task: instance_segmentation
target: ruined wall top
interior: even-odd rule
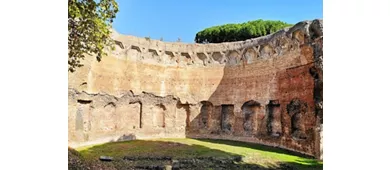
[[[203,66],[216,64],[231,65],[237,64],[241,61],[250,58],[253,62],[257,59],[266,58],[280,55],[294,47],[294,43],[296,45],[306,41],[306,39],[312,37],[313,34],[317,34],[317,37],[322,35],[322,20],[315,19],[317,20],[303,21],[298,23],[291,27],[286,28],[269,35],[241,41],[220,43],[211,43],[207,44],[172,42],[167,42],[128,35],[122,35],[114,31],[112,35],[113,39],[116,40],[117,48],[113,54],[118,56],[118,58],[132,58],[138,60],[154,60],[155,63],[165,64],[192,65],[203,65]],[[131,50],[135,51],[140,54],[138,56],[128,52]]]

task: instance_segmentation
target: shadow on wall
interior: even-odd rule
[[[311,29],[307,32],[300,23],[287,31],[284,30],[264,38],[255,47],[243,47],[243,49],[233,49],[228,52],[215,52],[210,55],[201,54],[206,63],[217,61],[224,64],[222,79],[218,78],[219,84],[209,98],[198,103],[183,103],[173,96],[160,97],[146,92],[136,95],[131,91],[119,98],[105,94],[96,95],[71,91],[71,95],[79,95],[81,99],[77,101],[77,108],[75,117],[74,140],[81,142],[92,140],[105,135],[110,136],[114,133],[119,134],[127,133],[110,142],[136,139],[135,134],[159,134],[164,135],[177,133],[181,136],[185,136],[195,138],[214,138],[236,140],[259,143],[287,148],[308,154],[318,156],[320,134],[315,130],[322,122],[322,71],[315,62],[322,54],[322,40],[317,40],[321,36],[318,32]],[[212,80],[210,76],[205,76],[211,79],[204,81],[207,87],[212,87],[216,80]]]
[[[319,34],[318,28],[320,23],[317,19],[308,23],[309,31],[304,29],[305,22],[299,23],[288,31],[282,30],[274,34],[270,38],[266,39],[257,46],[235,50],[227,53],[221,60],[227,60],[222,79],[216,89],[208,99],[199,103],[200,107],[199,114],[187,124],[186,136],[194,138],[214,138],[246,141],[278,146],[314,156],[320,157],[319,136],[318,128],[322,122],[322,108],[317,107],[318,103],[322,103],[322,70],[317,67],[317,58],[322,57],[322,29]],[[258,63],[254,60],[263,60]]]

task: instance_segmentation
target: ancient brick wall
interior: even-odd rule
[[[281,30],[271,35],[238,42],[211,44],[197,44],[169,43],[113,33],[113,37],[117,42],[117,48],[99,62],[92,57],[85,60],[84,65],[74,73],[69,73],[69,129],[69,145],[74,146],[121,140],[174,137],[215,138],[253,142],[285,148],[310,155],[321,157],[322,123],[322,20],[300,22],[292,27]]]

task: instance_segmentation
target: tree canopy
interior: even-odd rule
[[[85,58],[85,55],[89,55],[96,56],[97,60],[100,61],[102,56],[106,55],[105,47],[113,47],[114,41],[110,38],[112,24],[118,10],[118,6],[115,0],[68,0],[68,66],[68,70],[72,72],[78,67],[82,67],[81,60]]]
[[[258,19],[260,20],[256,20],[238,24],[228,24],[217,26],[210,27],[203,30],[197,33],[195,39],[195,43],[216,43],[225,42],[240,41],[248,39],[262,36],[270,34],[275,32],[279,30],[292,25],[281,21],[264,20]]]

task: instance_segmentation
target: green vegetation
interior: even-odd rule
[[[241,161],[239,161],[234,164],[235,168],[244,169],[249,166],[261,169],[270,168],[279,168],[284,167],[302,169],[322,169],[322,162],[283,150],[262,145],[240,142],[220,140],[208,140],[190,139],[169,139],[147,140],[138,140],[123,142],[117,142],[79,148],[77,149],[85,160],[88,162],[94,162],[100,166],[102,166],[102,162],[98,161],[99,156],[110,156],[114,158],[114,161],[106,163],[103,165],[113,168],[120,169],[129,166],[131,161],[127,161],[123,159],[125,156],[130,157],[149,157],[147,158],[169,157],[180,160],[181,159],[190,159],[202,157],[211,157],[221,159],[235,158],[239,157]],[[220,166],[220,164],[213,162],[209,162],[209,166]],[[157,163],[148,161],[142,163],[149,165],[155,163]],[[228,169],[232,169],[230,166]]]
[[[113,19],[115,18],[118,11],[118,6],[115,0],[68,0],[68,70],[72,72],[78,67],[81,67],[82,65],[80,61],[85,58],[85,55],[92,55],[96,56],[97,60],[100,61],[102,56],[107,55],[104,51],[104,47],[109,47],[113,48],[114,41],[110,37],[111,30]]]
[[[260,18],[259,20],[251,21],[245,23],[237,24],[228,24],[207,28],[197,33],[195,38],[195,42],[200,43],[216,43],[225,42],[240,41],[256,37],[267,35],[275,32],[279,30],[292,25],[281,21],[262,20]]]

